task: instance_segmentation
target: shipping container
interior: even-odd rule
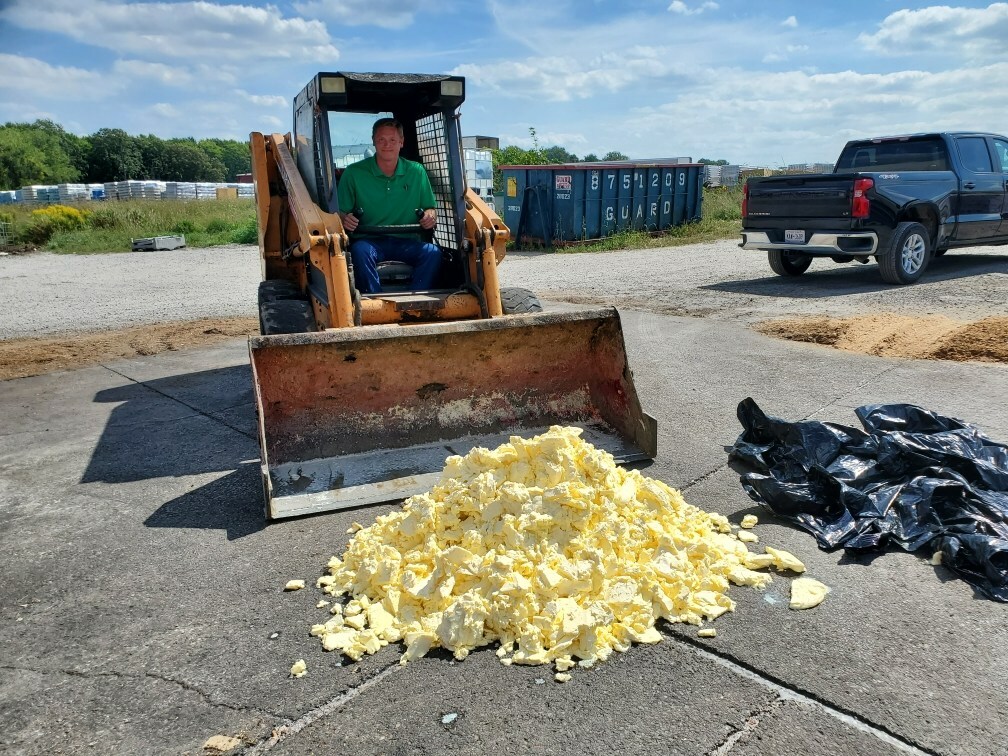
[[[702,204],[703,165],[677,160],[629,161],[533,166],[502,166],[503,196],[497,207],[517,244],[527,243],[554,246],[598,239],[625,230],[657,233],[701,218]]]

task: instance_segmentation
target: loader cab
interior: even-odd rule
[[[396,118],[404,127],[404,145],[399,155],[425,165],[437,202],[438,223],[432,240],[442,249],[443,261],[438,288],[454,289],[466,286],[466,264],[460,250],[464,239],[465,197],[466,180],[461,151],[457,111],[464,99],[464,80],[460,77],[413,74],[367,74],[337,72],[317,74],[294,100],[294,145],[297,164],[314,201],[325,211],[338,212],[337,189],[343,169],[352,163],[375,154],[371,133],[373,123],[381,117]],[[408,266],[401,264],[383,264],[379,271],[385,292],[404,291],[410,278]]]

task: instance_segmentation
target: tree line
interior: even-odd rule
[[[0,190],[8,190],[30,185],[50,185],[62,183],[99,183],[132,179],[198,182],[233,182],[239,174],[250,173],[249,143],[237,140],[180,138],[162,139],[153,135],[132,136],[121,129],[103,128],[88,136],[77,137],[50,120],[37,120],[32,123],[6,123],[0,127]],[[628,160],[627,155],[613,150],[600,157],[592,153],[580,157],[561,146],[540,147],[534,126],[529,130],[533,145],[530,149],[508,146],[492,151],[495,182],[499,191],[500,165],[537,165]],[[724,160],[700,159],[701,163],[726,164]]]
[[[132,179],[198,182],[232,182],[239,174],[251,172],[248,143],[234,140],[181,138],[163,139],[153,135],[132,136],[120,129],[103,128],[88,136],[77,137],[50,120],[39,119],[32,123],[6,123],[0,127],[0,190],[8,190],[30,185],[50,185],[62,183],[99,183]]]
[[[506,165],[550,165],[583,162],[605,162],[629,160],[628,156],[618,151],[609,151],[600,158],[594,153],[589,153],[580,158],[575,154],[560,146],[540,147],[535,127],[530,127],[529,132],[533,146],[529,149],[512,146],[492,150],[495,192],[502,190],[502,173],[499,166]],[[727,165],[728,160],[701,158],[698,162],[702,164]]]

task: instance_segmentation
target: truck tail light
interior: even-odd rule
[[[747,182],[743,188],[743,197],[741,205],[741,215],[744,219],[747,215],[747,212],[749,196],[749,187]]]
[[[854,188],[852,197],[851,212],[851,218],[867,218],[870,213],[870,201],[866,193],[875,185],[873,179],[869,178],[859,178],[854,180]]]

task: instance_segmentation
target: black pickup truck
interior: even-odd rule
[[[931,259],[955,247],[1008,244],[1008,137],[976,132],[946,132],[857,140],[846,143],[832,174],[807,174],[752,178],[746,181],[742,210],[742,249],[767,251],[771,270],[784,277],[804,274],[815,257],[827,257],[837,262],[866,262],[876,257],[883,281],[893,284],[911,284],[921,276]]]

